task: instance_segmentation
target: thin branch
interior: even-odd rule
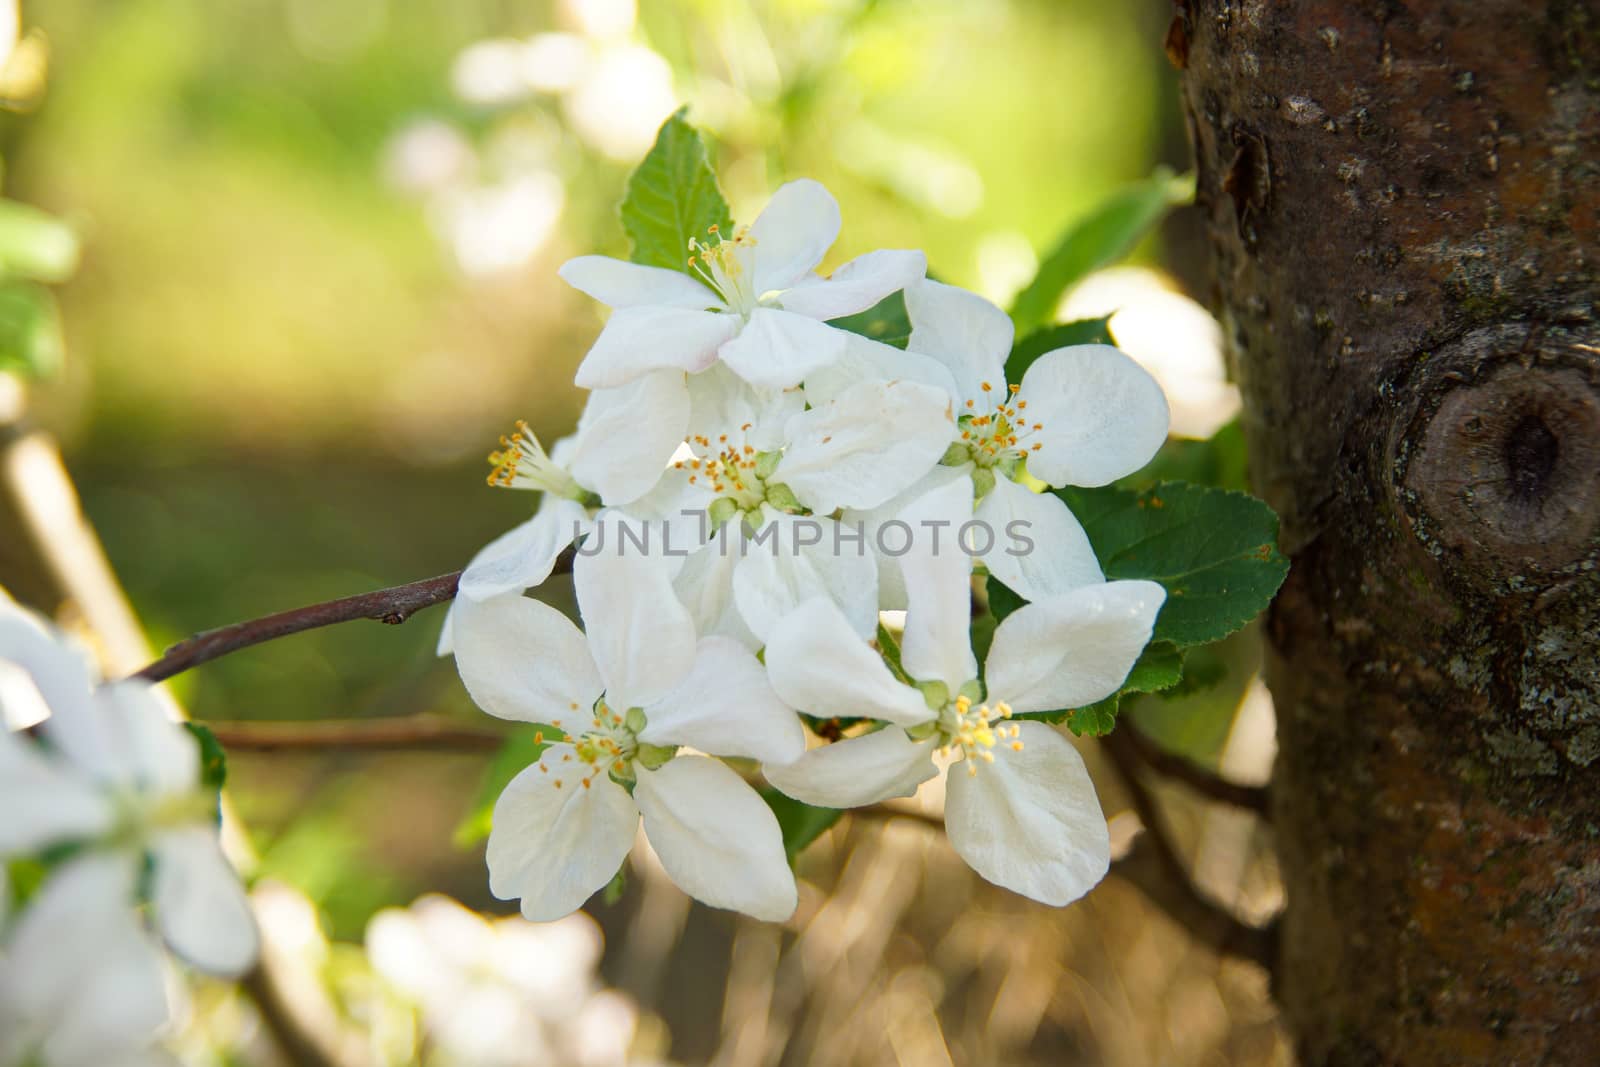
[[[169,648],[164,656],[140,670],[134,677],[156,682],[238,650],[303,631],[359,619],[373,619],[392,625],[403,623],[417,611],[455,597],[460,571],[408,584],[303,607],[197,634]]]
[[[197,634],[169,648],[161,658],[133,675],[153,682],[162,680],[235,651],[303,631],[360,619],[372,619],[391,625],[400,625],[421,609],[455,598],[461,571],[437,577],[295,609]],[[575,552],[569,547],[556,559],[550,574],[569,573]]]
[[[1277,954],[1276,926],[1258,927],[1244,922],[1203,893],[1195,884],[1176,850],[1155,799],[1138,776],[1138,758],[1126,733],[1120,728],[1102,738],[1102,746],[1124,779],[1145,830],[1130,851],[1111,868],[1192,934],[1196,939],[1213,946],[1219,954],[1249,960],[1272,972]]]
[[[1158,774],[1177,780],[1207,798],[1250,811],[1264,818],[1270,818],[1268,790],[1264,787],[1229,781],[1185,758],[1162,748],[1124,717],[1117,725],[1115,735],[1125,737],[1128,752]]]
[[[227,750],[268,752],[290,750],[420,750],[458,752],[494,752],[506,741],[506,734],[499,730],[464,725],[433,714],[363,719],[295,721],[207,721],[203,723]]]

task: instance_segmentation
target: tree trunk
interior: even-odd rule
[[[1600,461],[1600,324],[1595,320],[1600,199],[1600,12],[1591,0],[1187,0],[1166,42],[1182,75],[1222,319],[1241,387],[1255,486],[1280,512],[1293,570],[1269,618],[1269,679],[1280,717],[1273,813],[1288,894],[1276,991],[1306,1064],[1600,1063]]]

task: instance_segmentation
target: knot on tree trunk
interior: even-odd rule
[[[1488,593],[1528,593],[1550,588],[1594,564],[1600,531],[1600,349],[1562,331],[1538,334],[1525,327],[1478,330],[1430,355],[1415,414],[1394,452],[1400,501],[1418,541],[1458,579]]]

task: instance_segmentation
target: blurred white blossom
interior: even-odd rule
[[[534,924],[515,918],[488,919],[439,894],[428,894],[405,909],[387,908],[374,916],[366,929],[366,948],[373,968],[400,994],[418,1008],[428,1042],[437,1047],[437,1063],[479,1067],[519,1067],[557,1063],[596,1067],[627,1064],[638,1015],[629,998],[602,987],[595,973],[603,945],[600,929],[588,915],[578,912],[552,923]]]

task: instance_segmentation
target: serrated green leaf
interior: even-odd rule
[[[1192,201],[1195,184],[1193,174],[1175,176],[1168,168],[1158,168],[1150,177],[1121,190],[1068,228],[1054,249],[1043,258],[1035,278],[1015,298],[1010,314],[1020,334],[1051,320],[1064,293],[1080,279],[1126,255],[1138,241],[1171,207]]]
[[[1163,584],[1169,594],[1155,625],[1154,637],[1182,647],[1213,642],[1239,629],[1265,609],[1287,574],[1288,562],[1276,549],[1278,518],[1265,503],[1246,494],[1169,481],[1140,493],[1112,487],[1085,489],[1073,487],[1054,490],[1081,523],[1108,579],[1151,579]]]
[[[713,224],[731,235],[732,223],[729,208],[719,188],[699,132],[685,120],[686,109],[680,109],[663,124],[653,146],[629,178],[621,208],[622,224],[632,243],[632,260],[636,263],[687,272],[688,244],[691,238],[705,240]]]
[[[844,811],[838,809],[816,807],[794,799],[769,786],[759,792],[777,818],[783,837],[785,852],[792,864],[797,855],[839,820]]]
[[[1060,348],[1086,344],[1115,344],[1108,326],[1110,315],[1098,318],[1078,320],[1037,330],[1016,342],[1006,362],[1005,369],[1007,382],[1020,383],[1026,372],[1040,356]]]
[[[54,299],[46,289],[27,283],[0,284],[0,372],[10,371],[36,378],[46,377],[58,369],[62,360],[64,346]]]
[[[513,778],[538,760],[546,748],[565,737],[561,729],[541,724],[528,724],[508,733],[507,740],[490,760],[469,815],[456,827],[453,840],[460,847],[467,847],[487,838],[492,827],[494,807],[500,795]]]
[[[908,346],[911,330],[911,325],[902,292],[897,291],[870,308],[852,315],[830,320],[829,325],[903,350]]]
[[[1064,712],[1059,720],[1048,720],[1063,722],[1071,732],[1078,736],[1102,736],[1111,732],[1115,725],[1121,702],[1121,695],[1117,694],[1085,707]]]
[[[200,784],[207,790],[221,790],[225,784],[227,776],[227,760],[225,751],[211,730],[202,723],[186,720],[182,725],[196,740],[200,756]]]
[[[1153,640],[1143,651],[1120,688],[1119,693],[1152,693],[1164,691],[1177,685],[1182,681],[1185,665],[1183,652],[1169,641]]]
[[[64,222],[32,206],[9,200],[0,200],[0,280],[21,280],[56,283],[67,280],[77,268],[79,256],[79,242],[72,228]]]

